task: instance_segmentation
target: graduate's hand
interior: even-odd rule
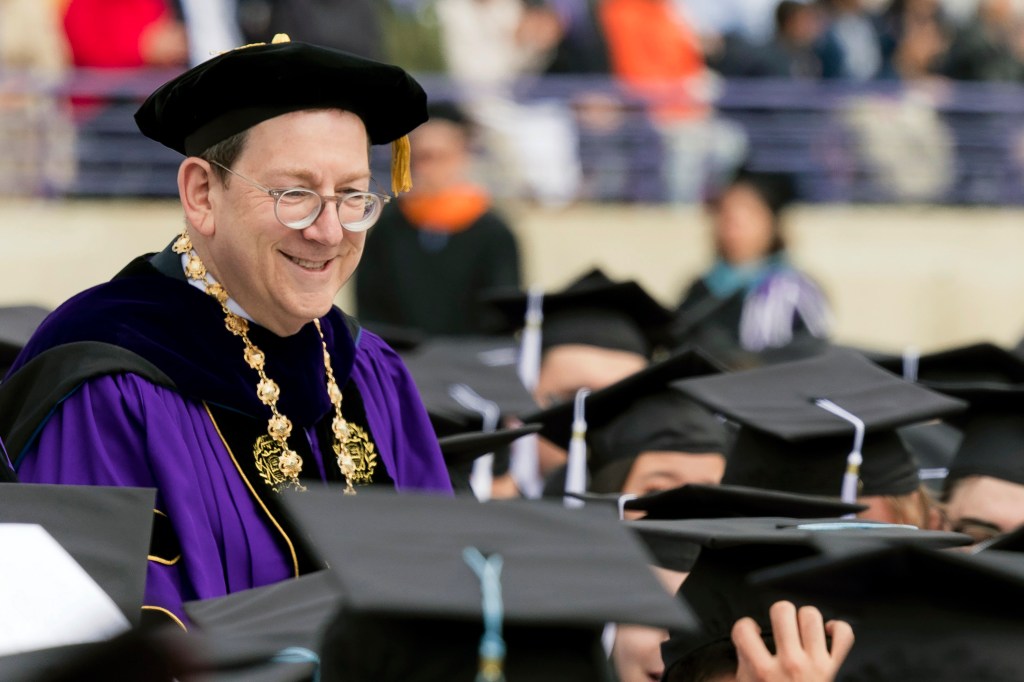
[[[842,620],[825,623],[819,610],[811,605],[798,609],[789,601],[779,601],[771,606],[770,615],[777,654],[772,654],[761,638],[761,629],[752,618],[742,618],[733,626],[732,639],[738,654],[737,682],[831,682],[854,644],[854,635],[851,626]],[[830,651],[825,635],[832,637]]]

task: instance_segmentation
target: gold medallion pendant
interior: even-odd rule
[[[367,485],[371,483],[378,460],[374,445],[370,440],[366,431],[358,425],[347,422],[344,438],[340,442],[336,440],[333,446],[339,468],[352,485]]]
[[[296,452],[284,447],[276,440],[266,433],[258,437],[254,445],[253,454],[257,471],[263,480],[276,492],[280,492],[283,487],[293,485],[298,489],[305,489],[297,481],[297,477],[302,465],[302,459]]]

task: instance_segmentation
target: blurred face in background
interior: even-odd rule
[[[651,451],[642,453],[637,457],[620,492],[641,496],[690,484],[705,484],[712,485],[720,483],[725,467],[725,457],[717,453],[687,453],[667,451]]]
[[[1024,486],[1004,480],[986,476],[970,476],[956,482],[950,492],[947,507],[947,517],[950,530],[965,533],[974,537],[976,541],[981,541],[1012,530],[1024,525]]]
[[[725,191],[712,211],[712,219],[715,245],[718,253],[727,263],[739,266],[754,263],[768,256],[771,252],[776,239],[775,223],[772,211],[762,198],[761,194],[748,185],[738,183]]]
[[[643,369],[649,363],[644,356],[637,353],[580,344],[566,344],[551,347],[544,352],[534,398],[540,407],[545,408],[558,403],[573,400],[577,391],[582,388],[597,390],[607,387]],[[566,462],[568,443],[555,444],[541,437],[538,449],[542,473],[546,474]]]
[[[411,157],[414,192],[426,194],[436,193],[465,182],[470,162],[468,142],[464,128],[454,122],[442,118],[424,123],[411,134]]]

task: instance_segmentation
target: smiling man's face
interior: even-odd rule
[[[258,323],[283,336],[295,333],[305,324],[328,313],[339,290],[352,275],[362,255],[366,234],[351,232],[341,226],[335,204],[327,201],[315,222],[303,230],[288,229],[275,218],[273,196],[229,174],[225,183],[211,180],[212,234],[203,239],[200,253],[211,272],[250,316]],[[243,150],[231,169],[270,188],[307,188],[326,196],[370,189],[367,133],[360,118],[349,112],[334,109],[295,112],[268,119],[250,129]]]

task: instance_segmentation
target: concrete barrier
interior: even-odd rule
[[[1024,331],[1024,209],[810,205],[793,209],[787,228],[793,259],[821,282],[835,307],[837,339],[846,343],[888,350],[914,345],[925,351],[980,339],[1014,345]],[[35,303],[51,307],[82,289],[108,279],[136,254],[162,249],[180,229],[182,214],[173,201],[39,200],[0,200],[0,304]],[[503,208],[520,236],[526,283],[558,288],[587,268],[599,265],[615,277],[635,277],[666,305],[674,305],[686,283],[705,267],[710,258],[706,223],[700,209],[589,204],[554,210],[514,204]],[[351,297],[343,290],[338,303],[348,307]]]

